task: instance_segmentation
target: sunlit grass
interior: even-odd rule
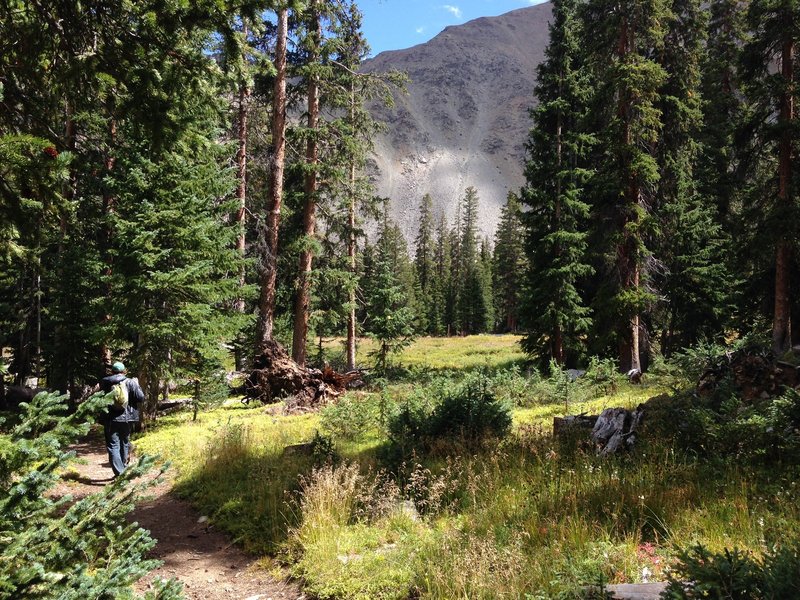
[[[480,368],[493,370],[523,363],[527,359],[519,345],[520,336],[512,335],[495,335],[485,334],[462,337],[420,337],[398,355],[392,357],[391,361],[393,365],[411,369],[446,370],[470,370]],[[370,355],[377,347],[375,341],[369,338],[359,338],[357,345],[357,363],[362,366],[371,367],[375,361]],[[342,339],[332,339],[325,342],[324,347],[331,352],[342,352]]]
[[[633,407],[667,391],[670,382],[653,377],[640,387],[618,381],[604,392],[602,386],[579,380],[565,392],[515,371],[503,380],[503,392],[516,403],[513,432],[505,441],[479,451],[468,451],[456,444],[439,446],[430,456],[414,455],[400,466],[384,461],[386,438],[377,416],[364,435],[336,439],[338,462],[326,464],[323,458],[285,451],[288,446],[310,441],[321,426],[320,415],[280,416],[263,407],[228,406],[201,414],[195,423],[187,413],[166,417],[136,442],[140,452],[159,453],[174,463],[176,489],[252,553],[279,555],[317,598],[552,598],[598,581],[623,582],[663,579],[676,549],[700,542],[713,551],[736,547],[758,554],[774,544],[800,536],[799,472],[796,465],[749,466],[732,461],[702,459],[644,439],[633,454],[608,458],[596,457],[587,446],[551,438],[552,417],[582,413],[596,414],[609,407]],[[520,360],[514,336],[476,336],[446,340],[420,339],[401,359],[407,366],[440,370],[483,368],[491,372]],[[399,403],[429,384],[430,379],[389,384],[382,397],[377,391],[358,392],[357,399]],[[393,471],[380,474],[390,463]]]

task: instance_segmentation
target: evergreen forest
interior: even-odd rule
[[[252,554],[276,558],[279,576],[295,579],[314,598],[605,598],[605,585],[662,580],[664,598],[800,598],[800,513],[795,484],[800,471],[800,326],[800,186],[799,84],[800,2],[792,0],[553,0],[548,44],[531,92],[523,187],[509,190],[495,231],[480,230],[481,190],[468,185],[449,214],[427,193],[418,199],[416,236],[407,240],[369,170],[375,136],[388,126],[372,117],[371,107],[391,108],[409,83],[405,73],[361,70],[370,53],[356,0],[0,0],[0,547],[0,598],[136,597],[131,586],[157,564],[146,555],[155,543],[146,531],[123,521],[148,487],[141,477],[174,462],[173,488]],[[97,494],[76,501],[53,491],[73,462],[70,444],[99,432],[92,423],[109,404],[95,385],[121,359],[144,388],[139,464]],[[628,454],[606,457],[577,435],[549,435],[553,417],[601,412],[613,406],[646,411],[646,429]],[[295,378],[351,376],[362,384],[318,403],[327,388],[317,382],[315,403],[293,413],[278,384],[262,393],[249,374],[273,362],[283,348]],[[180,585],[158,581],[142,598],[180,598]],[[185,398],[189,411],[162,412],[169,397]],[[21,402],[11,396],[27,385],[45,392]]]

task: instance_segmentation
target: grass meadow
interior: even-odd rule
[[[699,543],[714,551],[734,547],[757,554],[788,538],[798,539],[798,468],[790,463],[752,463],[697,455],[656,440],[643,440],[631,454],[601,459],[576,440],[551,438],[553,416],[598,411],[611,406],[635,406],[680,384],[674,374],[648,375],[640,387],[612,377],[571,381],[526,372],[514,336],[476,336],[472,338],[422,339],[406,350],[400,362],[409,369],[401,381],[347,394],[338,406],[302,416],[283,416],[270,407],[251,407],[234,400],[217,409],[200,413],[195,422],[190,412],[169,415],[136,441],[138,452],[157,453],[171,462],[175,489],[249,551],[265,557],[264,566],[300,579],[315,598],[392,599],[419,598],[580,598],[586,584],[654,581],[666,578],[678,550]],[[415,409],[451,386],[471,368],[488,372],[493,394],[513,409],[513,425],[508,436],[477,445],[455,438],[400,452],[387,431],[387,417],[406,405]],[[286,447],[316,440],[312,453],[286,451]]]

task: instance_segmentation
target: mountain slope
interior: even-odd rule
[[[480,228],[484,234],[492,235],[509,190],[518,190],[523,182],[524,145],[530,125],[528,110],[532,105],[536,71],[547,43],[551,7],[549,3],[513,11],[497,17],[480,18],[459,26],[449,27],[429,42],[404,50],[385,52],[365,63],[364,69],[371,72],[393,69],[407,72],[411,80],[407,95],[398,95],[394,109],[374,108],[374,116],[387,124],[387,131],[376,138],[374,162],[371,166],[378,193],[391,199],[391,212],[411,242],[416,234],[421,197],[428,192],[433,198],[435,212],[444,211],[452,225],[458,200],[467,186],[475,186],[480,196]]]

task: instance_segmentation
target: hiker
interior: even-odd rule
[[[107,394],[111,394],[113,399],[107,410],[103,421],[106,445],[112,470],[115,478],[125,471],[130,451],[130,436],[133,424],[139,421],[139,407],[144,399],[144,394],[136,378],[127,378],[125,365],[118,361],[113,364],[111,368],[112,374],[103,378],[100,383],[100,389]]]

